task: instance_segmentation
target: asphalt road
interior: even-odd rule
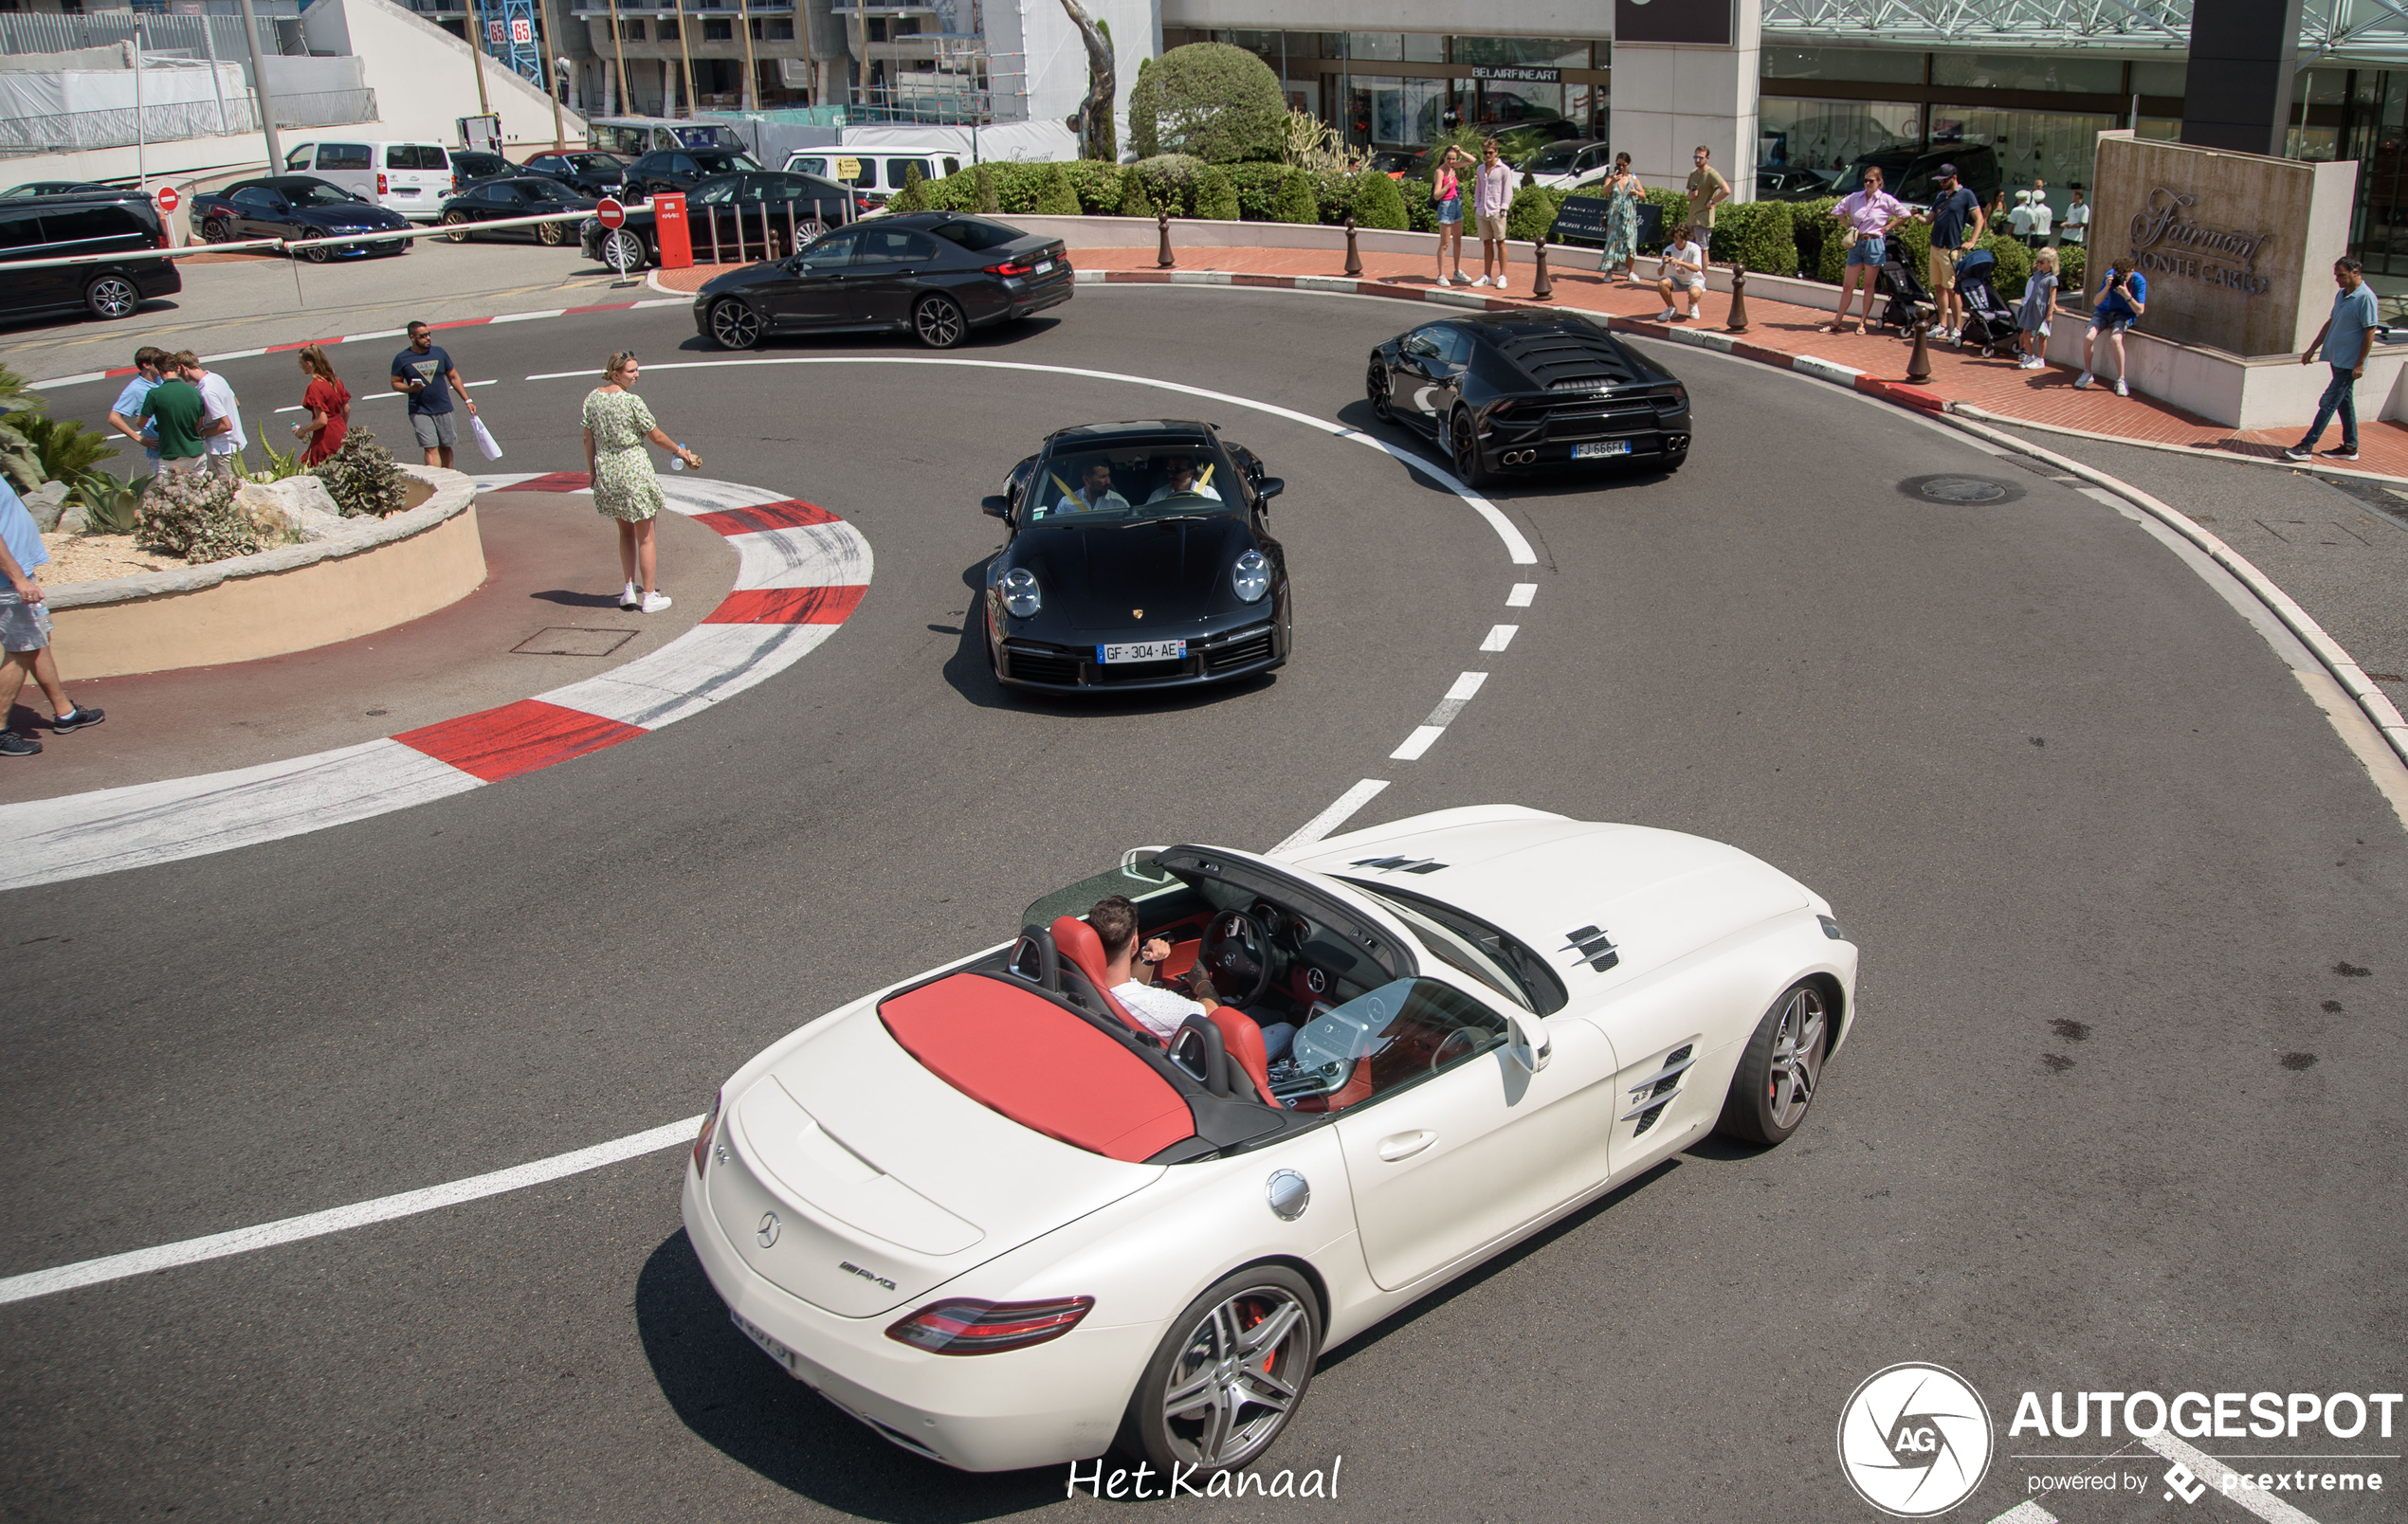
[[[0,1087],[0,1276],[194,1236],[496,1170],[688,1116],[758,1046],[855,993],[1011,934],[1023,904],[1146,842],[1270,845],[1361,777],[1392,779],[1358,824],[1487,799],[1688,830],[1739,844],[1824,891],[1863,948],[1862,1023],[1797,1137],[1767,1154],[1706,1144],[1326,1358],[1276,1464],[1344,1467],[1336,1517],[1870,1520],[1840,1477],[1832,1441],[1843,1400],[1873,1370],[1911,1358],[1951,1366],[1987,1396],[2002,1457],[1959,1517],[1990,1520],[2086,1442],[2007,1438],[2018,1392],[2399,1390],[2408,1247],[2387,1201],[2399,1136],[2408,836],[2283,662],[2217,593],[2125,516],[1939,429],[1818,383],[1683,349],[1663,354],[1695,394],[1699,444],[1681,474],[1500,492],[1540,559],[1523,569],[1455,496],[1358,445],[1274,417],[1092,376],[860,362],[918,353],[844,340],[765,355],[856,363],[707,368],[682,312],[537,322],[453,346],[472,376],[582,370],[632,344],[655,411],[723,478],[788,489],[844,515],[876,548],[877,580],[847,628],[787,674],[666,733],[427,807],[231,854],[0,896],[9,970]],[[784,1377],[732,1330],[682,1238],[672,1151],[451,1210],[0,1308],[0,1515],[654,1519],[666,1514],[927,1521],[1068,1509],[1060,1473],[965,1478],[892,1449]],[[1274,679],[1197,698],[1061,705],[998,695],[963,618],[995,535],[974,505],[1049,426],[1169,413],[1216,421],[1289,481],[1275,517],[1297,577],[1297,657]],[[1411,318],[1394,303],[1204,289],[1092,288],[1050,320],[978,343],[961,357],[1161,377],[1363,425],[1361,355]],[[479,395],[524,469],[573,464],[580,380],[508,381]],[[1463,670],[1489,680],[1420,761],[1388,757]],[[1896,483],[1937,472],[1996,478],[2021,495],[1985,507],[1909,498]],[[2050,1499],[2065,1524],[2158,1515],[2147,1497]],[[2321,1494],[2300,1504],[2322,1524],[2390,1516],[2390,1497]],[[287,389],[283,364],[228,366],[246,396]],[[1475,649],[1502,620],[1523,626],[1506,652]]]

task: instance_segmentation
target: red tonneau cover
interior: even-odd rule
[[[1082,1019],[1034,993],[982,974],[958,973],[889,999],[880,1007],[881,1018],[897,1042],[924,1066],[970,1098],[1022,1125],[1087,1151],[1126,1162],[1139,1162],[1194,1134],[1194,1116],[1177,1090],[1138,1056]]]

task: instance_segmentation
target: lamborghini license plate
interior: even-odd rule
[[[1183,660],[1187,654],[1187,643],[1183,640],[1111,644],[1101,644],[1097,647],[1099,663],[1109,664]]]
[[[1633,452],[1633,443],[1629,438],[1574,444],[1573,459],[1590,459],[1627,455]]]

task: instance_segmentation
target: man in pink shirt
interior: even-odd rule
[[[1492,137],[1484,141],[1482,164],[1474,174],[1474,207],[1483,254],[1483,276],[1470,283],[1477,287],[1492,284],[1500,290],[1506,289],[1506,223],[1513,193],[1513,171],[1501,160],[1498,140]]]

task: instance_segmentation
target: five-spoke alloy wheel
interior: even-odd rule
[[[1244,1466],[1268,1449],[1302,1405],[1320,1349],[1319,1300],[1303,1278],[1284,1265],[1267,1264],[1237,1271],[1207,1290],[1174,1323],[1141,1377],[1122,1431],[1122,1445],[1167,1472],[1173,1465],[1210,1472]]]
[[[762,326],[757,315],[748,303],[739,298],[728,298],[714,303],[708,314],[710,329],[714,340],[726,350],[744,350],[754,348],[761,338]]]
[[[447,241],[456,245],[462,245],[468,241],[468,216],[464,211],[450,210],[442,215],[441,222],[446,227],[455,229],[445,234]]]
[[[1720,1131],[1745,1141],[1765,1145],[1780,1144],[1801,1125],[1812,1103],[1832,1035],[1829,1007],[1824,986],[1807,979],[1785,989],[1763,1017],[1742,1055],[1721,1116]]]

